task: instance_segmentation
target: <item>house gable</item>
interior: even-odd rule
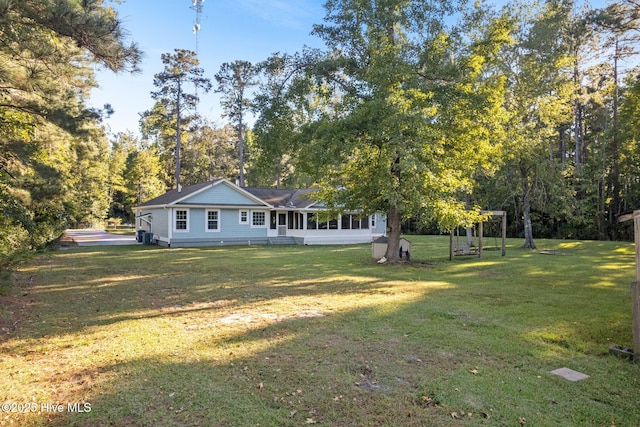
[[[198,206],[220,206],[255,207],[269,208],[272,207],[269,203],[254,195],[244,189],[234,185],[225,179],[221,179],[210,182],[197,184],[182,188],[181,190],[175,189],[171,190],[163,195],[155,198],[139,205],[136,209],[187,206],[191,205]]]
[[[270,207],[267,203],[243,189],[232,184],[225,180],[221,180],[213,183],[210,187],[204,188],[179,200],[173,204],[177,206],[182,205],[201,205],[224,206]]]

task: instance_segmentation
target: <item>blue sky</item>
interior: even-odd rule
[[[319,38],[310,36],[313,23],[320,23],[324,17],[323,0],[205,0],[200,19],[201,28],[198,34],[197,53],[206,77],[215,84],[214,76],[222,63],[243,60],[258,62],[277,52],[293,53],[302,49],[304,45],[321,47]],[[192,0],[165,0],[161,1],[135,0],[126,0],[116,7],[127,31],[129,40],[136,42],[145,54],[141,65],[142,73],[134,75],[127,73],[115,74],[109,70],[97,69],[96,78],[100,87],[92,91],[91,104],[99,108],[106,103],[110,103],[116,112],[106,122],[113,133],[131,131],[137,134],[139,113],[150,109],[154,105],[149,93],[154,90],[153,76],[164,68],[160,59],[161,54],[172,52],[177,48],[196,51],[196,37],[192,30],[196,21],[196,13],[192,8]],[[200,95],[199,113],[215,123],[223,124],[218,95],[212,92]]]
[[[196,51],[206,77],[215,84],[214,76],[222,63],[243,60],[258,62],[277,52],[293,53],[301,50],[303,46],[322,47],[322,42],[318,38],[310,35],[313,23],[321,23],[325,15],[323,5],[325,0],[205,0],[200,18],[201,28],[196,39],[192,30],[196,21],[196,13],[192,7],[192,0],[123,0],[121,4],[115,6],[129,34],[129,40],[136,42],[145,54],[141,67],[142,73],[134,75],[127,73],[115,74],[108,70],[98,69],[95,75],[100,88],[93,90],[90,103],[98,108],[109,102],[116,112],[105,122],[113,133],[130,131],[137,135],[139,113],[150,109],[154,105],[149,93],[154,90],[153,76],[164,69],[160,59],[161,54],[173,52],[177,48]],[[200,93],[199,113],[220,126],[225,122],[221,115],[218,95],[212,91],[207,94]],[[604,0],[591,0],[592,6],[603,6]],[[494,3],[505,3],[501,0]]]

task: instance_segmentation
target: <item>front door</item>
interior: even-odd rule
[[[287,214],[285,213],[278,213],[278,236],[286,236],[287,224]]]

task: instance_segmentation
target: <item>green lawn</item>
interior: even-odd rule
[[[467,257],[448,262],[448,237],[410,236],[416,264],[381,267],[370,259],[370,246],[297,246],[166,249],[150,246],[77,248],[40,256],[14,274],[15,285],[9,296],[3,297],[4,335],[0,344],[0,395],[4,403],[0,425],[107,426],[297,426],[311,424],[338,426],[640,426],[640,366],[607,354],[611,344],[631,346],[630,284],[634,278],[633,244],[612,242],[536,241],[541,248],[559,250],[558,256],[518,249],[522,240],[509,240],[506,258],[497,251],[486,251],[481,259]],[[564,366],[591,376],[574,383],[549,373]]]

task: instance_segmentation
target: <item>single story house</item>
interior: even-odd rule
[[[224,178],[172,190],[163,195],[143,203],[135,208],[136,228],[152,235],[151,242],[168,247],[182,247],[251,244],[342,244],[369,243],[386,232],[386,218],[380,213],[369,216],[361,216],[356,213],[342,215],[338,218],[330,221],[318,221],[317,213],[324,207],[311,198],[314,189],[282,189],[239,187]]]

